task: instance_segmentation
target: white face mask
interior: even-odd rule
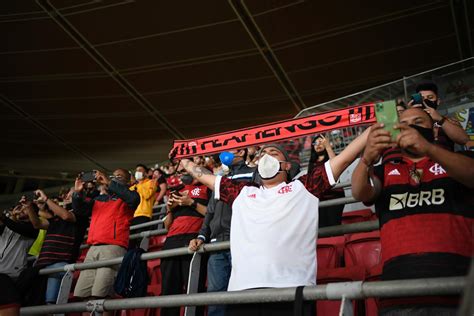
[[[143,172],[137,171],[135,173],[135,179],[139,181],[143,179]]]
[[[266,180],[274,178],[281,170],[280,169],[280,161],[272,156],[266,154],[258,160],[258,171],[262,179]]]

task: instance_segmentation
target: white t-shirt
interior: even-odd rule
[[[284,182],[275,187],[267,189],[262,186],[258,187],[235,183],[227,179],[216,178],[215,197],[231,203],[233,200],[230,238],[232,259],[232,270],[228,288],[229,291],[266,287],[290,287],[316,284],[316,246],[318,223],[318,209],[319,199],[307,190],[304,184],[313,188],[312,192],[316,194],[325,190],[335,183],[329,163],[325,163],[325,167],[308,176],[313,178],[308,181],[306,178],[288,183]]]

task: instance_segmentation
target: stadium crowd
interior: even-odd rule
[[[374,205],[374,215],[380,222],[381,264],[381,280],[390,280],[467,275],[473,254],[474,180],[474,152],[455,152],[455,144],[462,146],[469,140],[465,132],[454,120],[440,115],[436,109],[440,102],[437,85],[422,82],[415,90],[422,96],[422,101],[397,99],[400,133],[395,139],[379,122],[358,133],[346,145],[341,131],[312,136],[306,139],[233,150],[216,155],[177,160],[170,151],[170,162],[152,168],[140,162],[133,170],[117,169],[110,176],[101,171],[79,173],[73,187],[51,198],[39,190],[21,197],[18,204],[0,214],[0,316],[18,315],[20,306],[55,304],[64,272],[39,276],[39,269],[63,267],[79,260],[83,239],[90,246],[82,259],[85,264],[125,256],[125,261],[147,250],[146,239],[130,238],[130,226],[140,225],[133,233],[151,230],[142,224],[152,221],[158,205],[165,205],[163,224],[167,231],[162,250],[188,247],[191,252],[197,251],[203,244],[231,240],[231,248],[204,256],[199,279],[199,292],[210,292],[317,285],[317,227],[341,225],[344,205],[319,208],[319,202],[345,196],[344,189],[333,188],[345,169],[358,159],[352,178],[352,196],[367,205]],[[145,295],[123,291],[117,281],[128,277],[122,265],[81,271],[74,288],[74,296],[80,300],[117,297],[117,292],[126,297]],[[379,301],[379,315],[456,315],[459,296],[385,299]],[[161,295],[186,293],[192,255],[161,258]],[[291,315],[294,311],[294,303],[262,304],[208,305],[206,315]],[[300,149],[308,149],[310,153],[308,168],[300,171]],[[302,315],[315,315],[315,302],[305,302],[302,306]],[[180,315],[180,308],[161,308],[161,315]],[[196,315],[204,315],[205,309],[199,308]],[[28,261],[28,254],[36,257],[33,263]]]

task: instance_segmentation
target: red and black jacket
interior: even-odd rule
[[[108,194],[96,196],[93,200],[87,201],[82,194],[73,194],[73,208],[76,213],[83,215],[91,215],[90,229],[88,235],[87,243],[93,245],[103,244],[112,245],[116,245],[124,247],[128,247],[130,221],[136,208],[140,202],[140,197],[138,193],[134,191],[130,191],[127,186],[115,181],[111,181],[108,188]]]
[[[380,179],[383,188],[381,194],[375,202],[375,207],[379,217],[381,230],[382,258],[384,265],[382,279],[386,280],[437,277],[463,275],[467,274],[471,258],[473,254],[474,200],[474,190],[469,188],[449,177],[447,173],[442,166],[428,158],[422,160],[416,163],[403,157],[399,163],[393,162],[388,162],[375,168],[375,175]]]
[[[190,240],[196,237],[203,223],[204,217],[196,210],[191,206],[177,206],[172,211],[173,221],[168,230],[167,238],[163,249],[170,249],[179,247],[188,246]],[[198,184],[196,185],[187,185],[180,189],[179,193],[188,195],[199,204],[207,205],[212,192],[203,184]]]

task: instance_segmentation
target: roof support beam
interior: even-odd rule
[[[37,3],[69,36],[109,75],[146,111],[157,121],[162,125],[177,139],[182,139],[186,137],[172,125],[147,99],[106,59],[63,15],[51,4],[49,0],[36,0]]]
[[[294,86],[289,77],[280,63],[273,51],[254,19],[251,13],[245,4],[243,0],[227,0],[239,19],[267,64],[279,82],[298,112],[307,107],[306,106],[301,97]]]

